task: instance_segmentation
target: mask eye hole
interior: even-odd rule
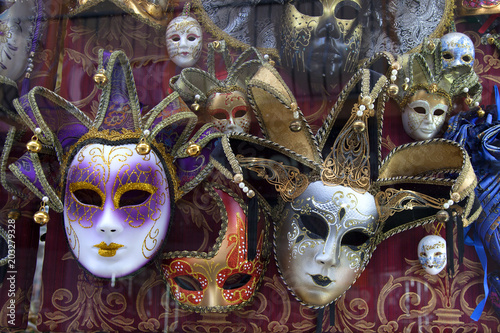
[[[182,275],[174,278],[175,283],[176,283],[182,288],[185,290],[192,291],[202,291],[202,289],[201,285],[199,281],[193,277],[188,275]]]
[[[339,4],[335,11],[335,16],[337,19],[346,20],[353,20],[357,18],[360,12],[359,8],[356,3],[349,1],[344,1]]]
[[[149,192],[141,190],[130,190],[123,193],[120,198],[118,207],[133,206],[135,206],[140,205],[144,203],[150,198],[151,194]]]
[[[354,231],[347,232],[342,238],[341,242],[341,246],[348,246],[352,248],[356,248],[359,247],[369,241],[370,237],[366,234],[358,230],[354,230]]]
[[[421,107],[415,107],[414,110],[417,113],[422,114],[426,114],[426,112],[425,108]]]
[[[463,55],[461,58],[461,60],[465,63],[470,63],[472,61],[472,57],[471,56],[466,54],[467,55]]]
[[[422,257],[427,257],[427,254],[425,252],[421,252],[420,255]]]
[[[297,10],[298,11],[302,14],[309,16],[322,16],[323,14],[323,7],[322,3],[318,0],[297,0],[292,3]]]
[[[224,112],[217,112],[213,114],[212,113],[212,117],[216,118],[214,119],[222,120],[226,120],[227,118],[227,114]]]
[[[444,110],[440,109],[436,109],[434,112],[434,116],[440,116],[444,114],[445,112]]]
[[[251,277],[251,275],[242,273],[238,273],[230,276],[225,282],[222,289],[229,290],[237,289],[245,285],[250,281]]]
[[[177,42],[180,41],[180,36],[176,35],[172,36],[170,38],[173,42]]]
[[[91,189],[80,189],[72,192],[74,197],[81,203],[85,205],[101,207],[103,203],[102,204],[102,199],[98,192],[95,191]]]
[[[247,110],[239,109],[241,110],[237,110],[234,114],[235,119],[236,118],[240,118],[245,116],[247,112],[245,111]]]
[[[315,239],[322,239],[326,240],[329,232],[329,228],[326,222],[322,219],[315,215],[301,215],[299,220],[302,227],[304,227],[308,232],[308,237]]]
[[[453,60],[454,58],[452,54],[448,51],[444,51],[446,52],[443,52],[442,56],[444,60]]]

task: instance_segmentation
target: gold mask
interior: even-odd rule
[[[302,76],[307,75],[312,83],[318,83],[326,88],[343,80],[342,75],[355,70],[361,44],[362,28],[361,17],[363,12],[360,0],[317,0],[311,1],[295,0],[286,4],[282,22],[281,53],[284,66],[292,69],[295,75],[299,75],[298,80]]]

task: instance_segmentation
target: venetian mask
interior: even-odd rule
[[[343,76],[354,71],[358,60],[362,33],[361,15],[363,11],[360,0],[315,0],[311,1],[295,0],[285,5],[281,36],[281,52],[283,64],[292,69],[296,80],[307,79],[326,88],[346,80]]]
[[[34,0],[28,0],[26,1],[15,1],[10,7],[0,14],[0,74],[9,78],[15,81],[21,78],[28,66],[29,52],[29,48],[33,40],[33,32],[36,23],[37,11],[38,6]]]
[[[175,18],[168,25],[166,33],[166,39],[167,49],[170,59],[178,66],[184,68],[193,66],[198,60],[200,58],[202,45],[202,30],[198,21],[191,17],[182,15]]]
[[[213,93],[207,100],[207,110],[213,123],[224,133],[236,132],[243,133],[248,133],[250,129],[251,117],[248,101],[244,93],[237,91],[226,93]]]
[[[404,108],[402,114],[402,119],[404,130],[409,136],[415,140],[427,140],[433,138],[438,134],[445,122],[448,109],[448,103],[446,98],[440,95],[433,94],[423,90],[418,90],[409,100],[408,104]]]
[[[241,206],[233,197],[222,191],[216,190],[222,201],[227,212],[227,231],[216,255],[210,259],[188,257],[168,259],[164,261],[163,270],[165,277],[171,288],[173,297],[185,307],[196,312],[217,311],[228,311],[245,304],[251,299],[260,280],[265,266],[262,254],[264,231],[258,237],[256,256],[252,261],[247,258],[247,223],[246,216]]]
[[[471,67],[473,66],[475,55],[474,45],[471,39],[465,34],[456,32],[452,32],[444,35],[441,39],[442,56],[443,60],[442,64],[444,70],[450,70],[457,66],[464,65]]]
[[[153,150],[148,155],[140,155],[135,151],[136,143],[117,146],[98,144],[89,144],[80,149],[72,160],[67,173],[64,206],[64,222],[66,235],[72,252],[82,266],[95,276],[105,278],[121,277],[134,273],[149,262],[161,247],[169,225],[171,210],[170,190],[164,167],[161,160]]]
[[[362,194],[344,186],[325,186],[320,180],[309,185],[305,192],[286,206],[283,221],[278,223],[276,230],[275,250],[279,268],[285,282],[291,290],[300,300],[308,305],[321,307],[329,304],[337,299],[353,284],[364,268],[372,250],[373,237],[376,231],[378,215],[374,197],[367,192]]]
[[[437,235],[430,235],[425,237],[419,242],[418,247],[418,256],[421,263],[426,272],[432,275],[436,275],[440,273],[444,268],[446,264],[447,260],[446,247],[446,241],[441,237]]]

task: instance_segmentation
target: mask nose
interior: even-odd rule
[[[105,207],[104,212],[96,226],[98,232],[103,234],[107,236],[111,236],[119,234],[123,231],[123,227],[120,222],[120,219],[117,218],[115,214],[113,214],[113,210]]]
[[[335,238],[331,235],[329,235],[323,247],[318,247],[319,250],[315,257],[315,259],[318,264],[326,266],[328,268],[338,265],[339,261],[339,247]]]
[[[316,36],[319,37],[324,37],[328,39],[333,39],[337,40],[341,38],[341,33],[337,23],[337,21],[333,15],[330,15],[325,17],[325,16],[321,17],[316,28]]]

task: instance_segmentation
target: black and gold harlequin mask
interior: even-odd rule
[[[285,5],[282,21],[281,32],[281,53],[283,65],[291,69],[296,79],[304,77],[309,79],[313,90],[319,91],[322,87],[328,89],[346,79],[346,74],[351,73],[355,70],[359,55],[363,26],[363,2],[359,0],[293,0]]]

